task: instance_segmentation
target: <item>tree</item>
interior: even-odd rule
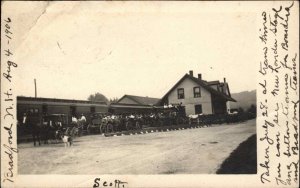
[[[240,107],[238,109],[239,114],[240,113],[244,113],[244,109]]]
[[[109,100],[110,103],[116,103],[119,99],[117,97],[113,97],[115,98]]]
[[[107,97],[102,94],[98,92],[97,93],[89,95],[88,100],[90,101],[99,102],[100,101],[104,101],[107,105],[109,102],[109,101]]]
[[[248,110],[248,112],[256,114],[256,105],[252,104]]]

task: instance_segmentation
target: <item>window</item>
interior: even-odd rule
[[[195,114],[202,114],[202,105],[201,104],[199,105],[195,105]]]
[[[45,104],[43,104],[42,107],[42,112],[43,114],[47,114],[48,110],[48,106]]]
[[[177,88],[178,98],[179,99],[184,99],[184,89],[183,88],[179,88],[178,90]]]
[[[200,87],[194,87],[194,98],[198,98],[202,96],[201,95]]]
[[[72,116],[76,116],[76,106],[70,106],[70,112]]]
[[[91,113],[95,113],[95,111],[96,111],[94,106],[92,106],[91,108],[90,106],[90,111]]]
[[[27,111],[29,111],[31,115],[36,116],[40,115],[39,114],[39,109],[37,108],[31,108]]]

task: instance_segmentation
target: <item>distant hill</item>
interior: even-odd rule
[[[235,93],[231,94],[232,98],[233,98],[238,102],[230,102],[230,107],[231,109],[235,108],[236,109],[241,107],[242,108],[245,110],[247,110],[252,104],[256,105],[256,90],[251,90],[253,91],[246,91],[238,93]]]

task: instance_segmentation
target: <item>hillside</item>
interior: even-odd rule
[[[252,104],[256,105],[256,90],[251,90],[253,91],[246,91],[238,93],[235,93],[231,94],[232,98],[233,98],[238,102],[231,102],[230,105],[231,109],[235,109],[240,107],[244,109],[245,110],[247,110],[251,105]]]

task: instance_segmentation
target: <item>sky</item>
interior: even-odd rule
[[[3,2],[2,9],[12,18],[14,61],[18,64],[18,68],[14,70],[15,79],[17,84],[17,95],[34,97],[34,77],[37,81],[37,96],[41,97],[86,100],[89,95],[98,92],[102,93],[108,98],[121,97],[125,94],[154,97],[161,97],[185,74],[193,69],[195,75],[201,72],[203,80],[222,80],[225,76],[232,93],[256,89],[257,57],[256,45],[258,41],[257,36],[256,14],[250,9],[255,7],[246,3],[237,2],[225,3],[221,2],[217,4],[208,2],[97,2],[93,1],[83,2],[68,2]]]

